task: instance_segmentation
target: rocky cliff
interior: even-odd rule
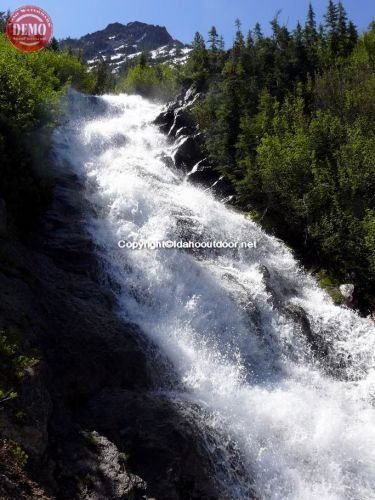
[[[82,225],[83,210],[80,180],[67,169],[64,173],[56,173],[54,201],[38,232],[22,243],[4,229],[0,236],[0,330],[21,339],[24,352],[33,354],[39,362],[28,370],[17,388],[18,397],[0,404],[1,437],[0,497],[8,499],[54,498],[63,499],[113,499],[122,498],[199,499],[220,498],[213,482],[213,465],[198,429],[179,412],[160,391],[163,386],[163,365],[167,362],[134,324],[122,322],[115,313],[115,303],[109,287],[103,285],[104,276],[91,242]],[[26,466],[22,468],[16,458],[23,455],[21,449],[29,455]]]

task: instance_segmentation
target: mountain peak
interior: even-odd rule
[[[111,65],[113,73],[118,73],[124,64],[144,52],[150,53],[150,59],[156,62],[172,62],[176,63],[185,61],[190,48],[172,37],[164,26],[154,25],[145,23],[138,21],[133,21],[125,25],[118,22],[108,24],[106,28],[93,33],[90,33],[78,39],[67,39],[61,41],[62,47],[69,47],[73,50],[81,51],[83,57],[88,64],[93,66],[97,64],[99,60],[105,59]]]

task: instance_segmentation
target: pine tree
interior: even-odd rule
[[[209,36],[208,40],[210,45],[210,49],[211,51],[216,52],[218,49],[218,34],[215,26],[212,26],[211,30],[209,32]]]
[[[224,51],[225,49],[225,42],[223,37],[222,34],[219,38],[218,47],[220,51]]]
[[[347,53],[350,54],[353,50],[357,43],[358,39],[358,32],[356,27],[352,21],[349,21],[347,31]]]
[[[334,4],[333,0],[329,0],[327,11],[324,17],[325,17],[327,28],[332,32],[333,32],[337,31],[338,17],[338,7]]]
[[[338,33],[339,55],[346,56],[348,51],[348,28],[347,24],[348,20],[346,11],[341,1],[339,1],[338,6],[337,30]]]
[[[146,67],[147,65],[147,57],[145,53],[146,52],[142,52],[139,58],[138,63],[139,65],[142,69]]]
[[[338,54],[340,50],[340,41],[338,21],[339,17],[339,11],[336,5],[333,0],[329,0],[327,11],[325,15],[325,19],[326,23],[328,40],[328,46],[330,54],[329,53],[330,57],[335,58]]]
[[[249,30],[248,33],[246,40],[246,48],[249,49],[253,49],[254,45],[254,41],[253,34],[251,30]]]
[[[198,32],[196,32],[192,44],[192,49],[186,68],[187,71],[191,76],[194,82],[200,87],[204,85],[207,79],[209,74],[208,67],[209,66],[208,59],[208,52],[206,48],[205,41],[202,35]]]
[[[220,72],[221,71],[223,67],[226,60],[225,42],[223,37],[221,34],[218,41],[218,67],[220,68]]]
[[[262,32],[260,23],[257,22],[255,25],[254,30],[253,30],[255,42],[260,42],[264,37]]]
[[[280,29],[279,18],[281,11],[279,10],[274,17],[270,23],[272,28],[273,38],[276,42]]]
[[[339,1],[337,9],[338,14],[337,17],[337,27],[340,38],[341,37],[345,38],[347,34],[347,24],[348,20],[346,11],[341,1]]]
[[[309,50],[314,50],[316,47],[318,36],[316,20],[316,16],[313,8],[311,2],[308,9],[308,13],[304,29],[304,39],[307,46]]]
[[[304,32],[300,23],[298,22],[292,38],[293,46],[293,54],[294,76],[297,80],[302,81],[306,81],[307,75],[311,70],[311,66],[309,63],[308,50],[304,42]]]
[[[208,58],[209,56],[210,73],[215,75],[218,71],[219,63],[219,36],[214,25],[209,32],[209,37],[208,39],[210,48]]]
[[[96,69],[96,78],[95,93],[99,95],[109,91],[113,84],[113,76],[111,72],[108,64],[106,60],[102,58],[99,63]]]
[[[318,52],[319,54],[319,34],[317,30],[316,17],[314,10],[311,3],[309,5],[307,17],[303,32],[303,41],[306,48],[307,70],[311,75],[315,74],[318,67],[319,59]]]
[[[53,37],[48,47],[50,49],[56,52],[57,52],[61,49],[59,49],[59,44],[56,38],[54,37]]]
[[[245,41],[241,28],[241,21],[238,19],[236,19],[235,24],[237,29],[234,43],[232,51],[232,57],[235,62],[240,62],[243,55],[244,55],[245,45]]]

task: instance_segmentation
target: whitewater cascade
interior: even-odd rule
[[[261,499],[304,500],[349,499],[362,500],[375,498],[375,378],[374,374],[375,332],[373,322],[344,307],[337,307],[311,276],[305,273],[283,243],[265,233],[250,219],[228,207],[204,188],[189,185],[182,172],[166,165],[165,156],[173,157],[175,147],[152,123],[162,107],[137,96],[122,95],[98,97],[95,112],[86,112],[92,101],[83,99],[53,137],[60,168],[71,168],[85,183],[88,209],[86,223],[117,296],[121,316],[138,324],[172,363],[179,383],[161,389],[184,411],[212,432],[221,447],[222,464],[218,464],[218,478],[222,483],[223,498],[246,499],[254,493]],[[119,239],[130,242],[180,240],[257,242],[257,249],[125,249],[118,246]]]

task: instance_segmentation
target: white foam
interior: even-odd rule
[[[63,160],[69,159],[78,173],[87,179],[89,200],[97,208],[97,217],[89,219],[88,224],[108,270],[120,286],[118,296],[122,315],[138,323],[170,358],[186,390],[178,397],[198,402],[210,410],[206,423],[236,441],[243,456],[243,465],[249,470],[261,498],[302,500],[375,499],[375,450],[374,371],[375,331],[372,321],[357,316],[353,311],[335,306],[310,276],[302,272],[289,250],[279,241],[265,234],[254,222],[227,208],[204,190],[182,182],[180,174],[167,168],[160,157],[164,153],[173,154],[173,148],[151,123],[161,107],[136,96],[103,97],[113,112],[82,123],[74,116],[71,123],[55,135],[56,149]],[[257,241],[257,250],[194,254],[175,250],[119,250],[117,240],[147,240],[180,239],[181,227],[195,234],[198,239]],[[324,362],[317,362],[298,322],[278,305],[273,296],[288,297],[289,304],[306,311],[315,335],[320,335],[329,343],[331,356],[346,360],[337,379],[324,371]],[[246,485],[228,485],[230,498],[245,498]],[[64,136],[70,138],[69,152],[61,141]]]

